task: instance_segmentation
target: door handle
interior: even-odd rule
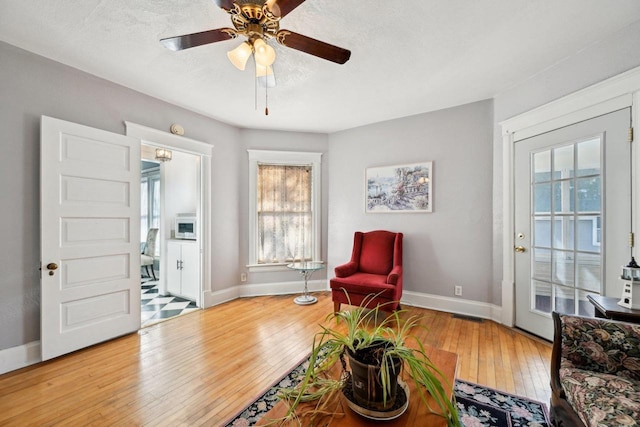
[[[517,246],[514,248],[515,252],[520,253],[524,253],[526,251],[525,247],[521,246]]]
[[[54,275],[54,269],[55,271],[58,267],[59,266],[55,263],[48,263],[46,267],[49,271],[49,275],[52,276]]]

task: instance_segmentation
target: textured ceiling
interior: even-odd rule
[[[0,0],[0,40],[210,117],[244,128],[331,132],[490,98],[522,82],[581,50],[640,19],[640,1],[636,0],[352,0],[308,0],[284,18],[279,26],[352,50],[351,59],[343,66],[274,44],[277,54],[274,69],[278,86],[268,91],[269,116],[264,115],[265,89],[256,91],[251,66],[242,72],[234,68],[226,58],[226,52],[240,44],[237,39],[177,52],[168,51],[158,42],[160,38],[231,26],[228,15],[210,0]]]

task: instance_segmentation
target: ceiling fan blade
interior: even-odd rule
[[[160,40],[166,48],[174,51],[178,51],[198,46],[236,38],[237,34],[236,30],[228,28],[220,28],[196,33],[166,38]]]
[[[309,37],[287,30],[281,30],[276,34],[276,39],[281,45],[295,49],[336,63],[343,64],[349,60],[351,53],[349,50],[338,47]]]
[[[274,0],[272,7],[272,11],[276,16],[283,17],[292,11],[304,2],[306,0]]]
[[[215,0],[216,5],[221,8],[227,11],[228,11],[234,8],[234,1],[232,0]]]

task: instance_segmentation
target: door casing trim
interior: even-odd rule
[[[168,148],[200,157],[201,162],[199,200],[201,215],[201,234],[202,240],[200,248],[201,252],[200,257],[200,288],[198,301],[202,308],[206,308],[207,295],[212,292],[211,273],[212,234],[211,213],[211,182],[213,150],[214,146],[210,144],[130,122],[125,121],[126,135],[140,139],[142,145],[157,147]]]
[[[502,141],[502,163],[503,169],[502,192],[503,196],[502,213],[503,220],[502,257],[503,264],[502,273],[502,324],[512,327],[515,321],[515,261],[514,252],[515,240],[514,217],[514,142],[628,107],[632,108],[632,121],[634,128],[636,123],[640,123],[640,112],[637,107],[640,101],[640,66],[628,71],[521,114],[500,122]],[[640,159],[637,150],[633,150],[633,163],[632,174],[633,186],[634,214],[632,219],[634,226],[638,223],[640,208],[639,194],[640,182],[637,172]],[[637,255],[634,247],[633,255]]]

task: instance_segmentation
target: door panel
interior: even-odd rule
[[[200,298],[198,296],[200,292],[200,264],[199,260],[200,256],[199,251],[199,244],[195,242],[182,246],[182,258],[183,262],[182,277],[182,289],[183,295],[194,300],[199,302]]]
[[[167,262],[166,271],[166,279],[167,289],[170,294],[181,295],[181,280],[180,262],[182,258],[182,252],[180,242],[169,241],[167,245],[167,253],[166,258]]]
[[[42,117],[41,130],[41,260],[42,264],[41,293],[41,344],[43,361],[48,359],[137,330],[140,326],[140,246],[139,241],[140,185],[140,145],[139,140],[47,117]]]
[[[551,311],[575,314],[593,314],[593,308],[586,299],[587,294],[592,293],[620,296],[621,284],[619,280],[620,267],[630,259],[628,236],[630,229],[630,145],[627,139],[631,110],[625,109],[517,142],[514,150],[515,178],[515,245],[522,247],[515,256],[516,298],[516,326],[550,340],[553,336]]]

